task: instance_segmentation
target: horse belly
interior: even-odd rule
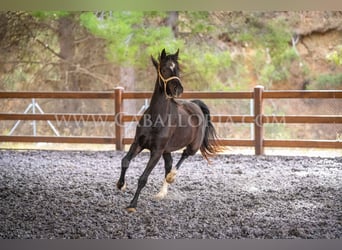
[[[166,146],[165,151],[168,152],[172,152],[183,148],[192,143],[194,139],[194,135],[193,130],[191,127],[177,127],[174,132],[172,136],[170,138]]]

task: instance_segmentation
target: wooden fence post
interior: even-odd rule
[[[264,87],[259,85],[254,88],[254,133],[255,139],[254,137],[255,143],[255,153],[256,155],[260,155],[264,154],[264,147],[263,142],[264,138],[263,119],[263,95]]]
[[[115,88],[115,130],[116,146],[116,150],[120,150],[121,152],[124,148],[123,141],[124,130],[123,115],[123,96],[124,88],[122,87],[119,87]]]

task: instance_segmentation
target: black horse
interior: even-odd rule
[[[181,96],[183,89],[179,75],[179,70],[178,58],[179,50],[174,54],[167,54],[163,48],[158,61],[151,56],[152,61],[157,71],[157,77],[153,94],[151,99],[149,108],[144,113],[137,126],[134,141],[128,152],[122,160],[121,173],[117,186],[120,190],[124,190],[126,186],[125,179],[125,174],[131,160],[144,149],[148,149],[151,152],[149,161],[143,173],[138,180],[138,186],[135,195],[127,209],[128,213],[136,211],[137,203],[139,195],[142,189],[146,184],[149,175],[161,157],[163,157],[165,164],[165,179],[162,188],[155,198],[162,199],[167,193],[168,185],[175,180],[176,172],[182,163],[188,156],[193,155],[199,150],[206,159],[220,151],[220,147],[217,142],[217,138],[216,133],[210,118],[210,113],[208,107],[200,100],[187,101],[175,100],[175,98]],[[180,159],[174,168],[172,168],[172,161],[171,152],[185,148]]]

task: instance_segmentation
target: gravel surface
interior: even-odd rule
[[[330,158],[310,157],[221,155],[213,159],[211,165],[207,164],[199,154],[191,157],[184,163],[179,171],[175,182],[170,186],[168,195],[164,200],[156,201],[153,197],[159,190],[163,181],[164,169],[162,160],[158,163],[140,197],[137,212],[129,214],[122,208],[127,206],[132,198],[137,185],[137,180],[146,164],[149,154],[144,152],[133,160],[127,172],[127,191],[123,192],[117,190],[115,184],[119,176],[121,159],[125,152],[57,151],[18,151],[2,150],[0,154],[0,238],[122,238],[157,238],[161,239],[184,238],[317,238],[331,239],[342,238],[342,157]],[[174,153],[174,162],[179,159],[180,154]]]

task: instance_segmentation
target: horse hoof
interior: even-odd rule
[[[161,200],[165,198],[166,194],[165,192],[160,192],[153,197],[157,200]]]
[[[135,213],[136,212],[136,208],[132,207],[127,207],[126,210],[128,213]]]
[[[170,174],[169,172],[168,175],[166,177],[166,182],[170,184],[174,182],[175,180],[176,175],[177,171],[175,170],[171,170]]]
[[[123,185],[118,182],[117,184],[117,188],[122,191],[124,192],[126,189],[126,183],[125,181]]]

